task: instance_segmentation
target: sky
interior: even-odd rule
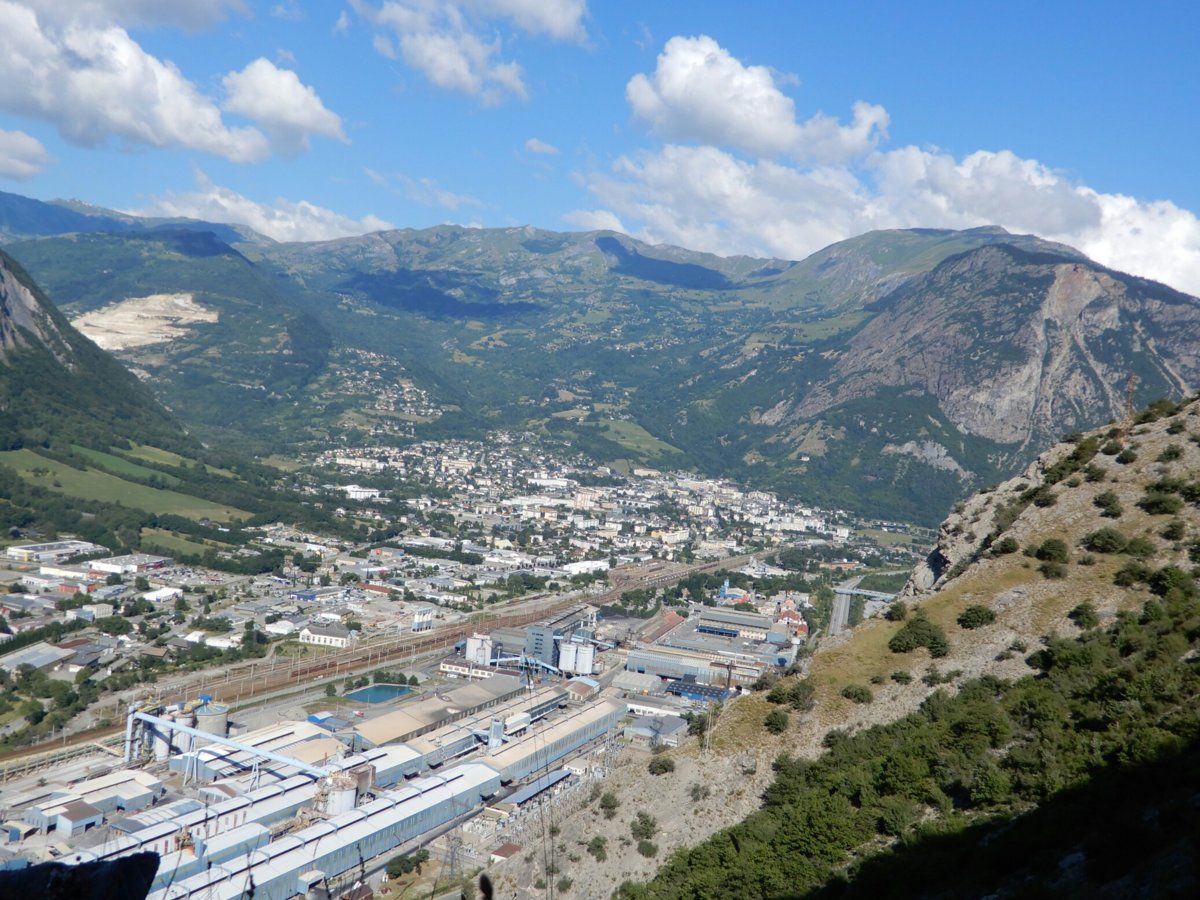
[[[392,227],[533,225],[556,230],[615,228],[643,239],[718,253],[802,258],[828,244],[875,228],[1000,226],[1073,244],[1101,263],[1200,295],[1200,189],[1195,148],[1200,140],[1200,7],[1178,3],[933,3],[630,2],[607,0],[0,0],[0,189],[45,199],[74,198],[119,210],[243,223],[278,240],[318,240]]]

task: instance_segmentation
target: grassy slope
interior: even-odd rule
[[[162,514],[174,514],[194,519],[209,518],[221,521],[249,518],[250,512],[169,490],[159,489],[127,481],[109,473],[93,469],[82,471],[39,455],[28,449],[0,452],[0,464],[9,466],[30,482],[65,495],[87,500],[116,503]],[[42,475],[36,474],[35,470],[46,470],[49,474]]]

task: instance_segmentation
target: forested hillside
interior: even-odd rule
[[[1194,838],[1200,821],[1200,404],[1156,403],[1127,425],[1078,436],[1045,455],[1024,476],[967,501],[943,529],[943,542],[954,532],[968,542],[932,592],[918,590],[904,603],[816,653],[793,723],[784,715],[776,778],[759,813],[695,848],[677,852],[649,884],[624,886],[623,898],[958,896],[1191,896],[1200,886],[1200,856]],[[745,698],[728,713],[743,720],[801,695],[788,679],[763,698]],[[803,752],[824,733],[822,752]]]

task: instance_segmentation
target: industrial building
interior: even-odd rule
[[[355,727],[359,747],[373,747],[389,743],[406,741],[434,730],[445,723],[469,716],[520,695],[524,689],[519,679],[511,676],[498,676],[454,688],[423,700],[407,703],[400,708],[362,722]]]

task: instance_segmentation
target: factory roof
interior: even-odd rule
[[[43,669],[61,662],[73,656],[75,651],[62,649],[43,641],[25,647],[4,655],[0,657],[0,669],[13,672],[23,665],[29,665],[36,669]]]
[[[505,798],[498,806],[518,807],[530,801],[545,791],[569,777],[571,773],[568,769],[562,768],[544,775]]]
[[[498,675],[487,679],[452,689],[442,694],[406,704],[400,708],[360,723],[355,728],[356,733],[373,745],[405,740],[459,715],[470,712],[513,695],[522,689],[519,678]]]
[[[557,720],[520,741],[508,744],[485,755],[483,761],[503,772],[515,763],[533,754],[544,753],[547,746],[586,725],[610,715],[623,715],[627,708],[622,701],[608,700],[587,706]]]

